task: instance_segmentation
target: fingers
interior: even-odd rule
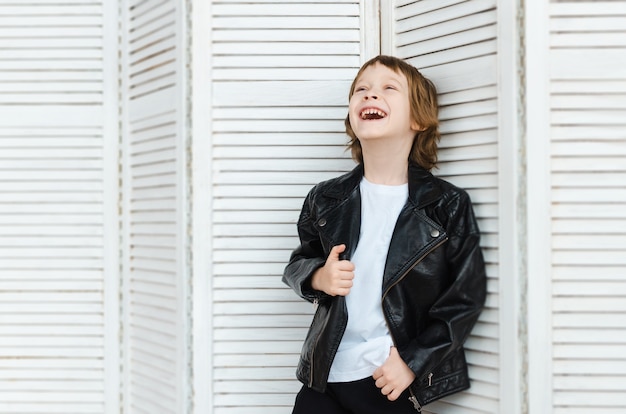
[[[383,395],[387,396],[388,400],[394,401],[400,397],[405,388],[394,384],[391,382],[385,383],[383,384],[384,381],[383,378],[380,378],[376,381],[376,385],[380,390]]]
[[[379,367],[374,371],[373,376],[376,386],[380,389],[382,394],[386,396],[390,401],[394,401],[399,398],[402,393],[415,379],[415,375],[401,358],[396,348],[392,347],[388,358],[383,365]]]
[[[314,289],[323,291],[332,296],[344,296],[348,295],[353,285],[354,273],[354,264],[347,260],[340,259],[340,255],[347,249],[345,244],[334,246],[331,250],[323,267],[318,270],[313,276],[312,285]]]
[[[339,255],[344,252],[346,248],[346,244],[340,244],[342,245],[337,245],[332,248],[328,256],[327,261],[327,262],[332,261],[330,262],[334,261],[336,262],[340,260]]]

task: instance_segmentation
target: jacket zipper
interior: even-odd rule
[[[382,296],[381,303],[384,302],[384,299],[390,290],[406,277],[406,275],[426,257],[435,250],[443,244],[448,240],[447,236],[431,248],[410,266],[392,285],[388,287]]]
[[[411,402],[417,412],[421,412],[422,411],[422,407],[418,401],[412,390],[409,387],[409,389],[411,396],[408,398]]]
[[[311,388],[313,384],[313,378],[314,358],[315,350],[317,347],[321,333],[319,333],[316,338],[313,347],[311,354],[310,363],[309,374],[309,388]],[[319,305],[319,296],[317,296],[314,300],[313,304],[314,308],[316,312]]]
[[[400,281],[404,279],[409,272],[426,257],[435,250],[446,242],[449,239],[446,237],[438,243],[431,248],[423,255],[410,266],[393,284],[386,289],[382,296],[381,302],[381,306],[384,306],[383,302],[386,296],[392,287],[396,286]],[[410,395],[409,400],[413,405],[417,412],[422,412],[422,407],[410,386],[409,387],[409,391]],[[428,386],[431,386],[433,373],[431,372],[428,377]],[[388,327],[389,325],[386,314],[383,311]],[[393,341],[395,347],[395,338],[391,337]]]
[[[408,398],[411,402],[413,405],[416,411],[420,412],[422,411],[422,407],[414,393],[412,389],[409,386],[410,397]],[[434,375],[431,371],[428,376],[428,387],[432,386],[432,378]]]

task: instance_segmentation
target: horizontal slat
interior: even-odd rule
[[[312,305],[304,300],[299,301],[283,302],[279,304],[262,302],[250,302],[244,307],[237,303],[221,302],[214,304],[214,315],[273,315],[279,314],[300,315],[310,323],[314,309]],[[275,283],[263,282],[261,281],[271,279],[267,277],[243,277],[232,276],[215,278],[215,283],[214,285],[216,289],[231,288],[244,288],[248,287],[265,288],[276,288],[281,282],[279,277],[271,277]],[[242,282],[230,282],[231,279],[246,280],[248,285]],[[260,278],[261,282],[256,282]],[[299,353],[300,347],[297,348]]]
[[[216,277],[213,281],[213,288],[217,289],[232,288],[240,288],[245,289],[245,288],[268,289],[284,288],[285,286],[282,281],[282,277],[270,276],[229,276],[227,277]],[[280,313],[285,312],[291,315],[295,312],[288,312],[283,309],[276,310],[276,313]],[[252,315],[257,313],[251,311]],[[289,247],[294,247],[294,244]],[[307,311],[306,314],[311,313]]]
[[[260,358],[258,354],[252,353],[244,353],[242,354],[235,354],[225,355],[219,354],[214,357],[214,363],[216,367],[231,366],[245,367],[284,366],[294,366],[298,363],[299,354],[267,354]]]
[[[214,175],[214,182],[217,184],[270,184],[279,185],[286,184],[305,184],[310,187],[310,184],[317,183],[324,180],[332,178],[338,175],[336,172],[304,172],[288,176],[283,173],[277,172],[257,172],[253,174],[244,172],[216,172]]]
[[[569,125],[602,125],[621,124],[619,120],[623,119],[626,110],[618,109],[607,109],[585,110],[581,109],[565,111],[554,110],[551,115],[551,123],[554,125],[562,124]]]
[[[162,18],[155,19],[137,27],[133,30],[129,32],[128,36],[129,46],[140,42],[144,39],[149,38],[160,32],[170,32],[171,28],[175,26],[174,17],[174,13],[169,12],[160,17],[167,17],[166,19]],[[149,5],[153,3],[145,3]]]
[[[243,263],[287,263],[291,250],[292,249],[286,249],[284,250],[244,250],[238,251],[234,250],[224,251],[214,251],[214,260],[218,263],[222,262]]]
[[[597,344],[621,344],[626,346],[626,339],[625,339],[626,330],[608,329],[594,329],[590,328],[584,329],[580,328],[572,329],[561,329],[554,329],[553,338],[554,343],[565,343],[588,344],[592,345]]]
[[[288,29],[334,29],[359,28],[359,18],[356,16],[288,16],[276,15],[271,17],[261,16],[215,16],[212,20],[212,27],[216,32],[224,29],[231,30],[242,29],[246,30],[263,29],[279,29],[284,32]]]
[[[622,33],[604,33],[576,33],[560,34],[557,36],[552,36],[550,40],[550,46],[554,48],[582,48],[605,47],[626,47],[626,36]]]
[[[353,67],[358,65],[359,59],[358,55],[352,56],[339,55],[333,56],[316,55],[290,56],[272,56],[271,59],[263,60],[259,59],[253,60],[248,56],[242,56],[232,55],[230,56],[215,56],[213,59],[216,68],[238,68],[236,69],[251,68],[268,67],[280,69],[281,68],[328,68],[330,64],[337,67]]]
[[[349,28],[327,29],[322,30],[299,28],[294,28],[289,30],[288,40],[294,42],[350,42],[358,45],[360,38],[359,31],[355,28]],[[245,27],[237,30],[217,30],[212,32],[212,39],[214,43],[231,42],[280,42],[285,41],[285,31],[281,30],[264,30]]]
[[[461,62],[456,62],[431,68],[423,69],[423,75],[432,80],[436,85],[439,93],[447,93],[453,91],[467,90],[496,84],[495,79],[496,74],[495,69],[496,65],[495,56],[484,56]]]
[[[591,80],[600,78],[609,79],[619,79],[624,77],[623,72],[623,68],[626,61],[626,55],[622,48],[598,48],[580,49],[554,49],[550,55],[550,68],[552,79],[575,80],[587,79]]]
[[[17,128],[25,128],[25,131],[32,131],[36,128],[43,128],[38,135],[44,136],[48,135],[55,136],[66,133],[69,128],[77,127],[85,129],[90,128],[94,131],[100,131],[103,115],[101,105],[87,106],[49,105],[37,106],[16,105],[2,108],[3,115],[0,119],[0,125],[10,127],[11,133]],[[72,136],[76,133],[70,133]]]
[[[600,374],[611,375],[624,375],[626,372],[626,361],[622,360],[592,361],[578,360],[555,360],[554,369],[555,374],[562,374],[569,375],[573,374],[584,375],[596,375]]]
[[[457,5],[464,2],[464,0],[449,0],[427,1],[401,0],[397,0],[394,2],[395,6],[395,16],[397,20],[401,20],[436,10]]]
[[[587,219],[583,220],[569,219],[565,219],[557,216],[553,221],[552,226],[553,230],[553,234],[557,235],[564,234],[602,234],[606,235],[611,234],[626,234],[626,220],[619,220]]]
[[[626,329],[626,319],[620,313],[603,313],[601,317],[598,317],[598,312],[590,312],[586,313],[580,312],[565,312],[563,313],[555,313],[553,316],[554,326],[557,328],[585,328],[608,329]],[[588,284],[593,284],[593,282],[585,282]],[[600,297],[598,300],[602,300]]]
[[[560,236],[556,235],[553,236],[553,248],[558,249],[570,249],[574,250],[578,249],[595,250],[616,250],[623,249],[624,253],[626,253],[626,232],[618,235],[608,235],[602,234],[594,235],[584,234],[578,235],[572,234],[568,234]],[[626,296],[626,291],[624,291],[624,295]]]
[[[569,311],[586,312],[626,312],[626,301],[618,295],[597,297],[589,297],[578,295],[580,296],[557,297],[559,296],[553,298],[553,308],[555,312],[565,312]]]
[[[247,398],[242,398],[241,395],[235,394],[216,394],[213,400],[213,404],[216,406],[230,406],[246,408],[248,411],[243,412],[250,412],[250,407],[268,407],[266,408],[272,411],[274,406],[289,406],[293,404],[293,395],[288,393],[270,394],[256,394],[248,394]]]
[[[414,21],[410,19],[398,23],[395,29],[399,36],[399,41],[398,46],[405,46],[409,44],[415,44],[429,40],[436,39],[447,36],[451,33],[464,32],[477,28],[497,23],[495,10],[490,10],[492,1],[489,0],[485,2],[477,1],[469,3],[470,7],[476,7],[477,14],[465,15],[463,11],[458,11],[459,15],[455,18],[450,16],[446,20],[429,23],[425,15],[414,17],[420,20],[419,26],[416,26]],[[453,8],[455,10],[460,8]]]
[[[589,94],[581,95],[567,94],[553,95],[551,99],[551,105],[554,111],[563,109],[567,110],[588,109],[592,110],[596,109],[601,110],[613,110],[626,109],[626,103],[623,95],[617,93],[610,95],[606,93],[598,93],[594,95]]]
[[[129,18],[130,16],[129,29],[130,33],[136,32],[142,27],[149,23],[157,21],[161,23],[172,20],[175,15],[176,8],[174,3],[170,1],[162,1],[159,3],[140,2],[137,6],[130,8]]]
[[[552,189],[552,199],[554,203],[564,203],[587,202],[591,201],[601,203],[605,202],[626,203],[626,192],[615,191],[615,188],[577,188],[561,188],[557,187]],[[616,184],[615,187],[620,188]]]
[[[464,61],[469,60],[477,56],[482,56],[496,53],[497,47],[496,39],[492,39],[460,46],[450,49],[446,49],[416,56],[411,59],[411,63],[420,70],[453,62]],[[398,53],[411,55],[412,45],[400,48]],[[440,95],[440,102],[444,101]],[[402,49],[407,48],[406,52]],[[467,96],[465,99],[470,100]]]
[[[597,278],[597,274],[602,274],[603,280],[623,280],[623,266],[606,264],[581,266],[577,265],[566,265],[553,267],[553,276],[555,280],[594,280]]]
[[[298,68],[298,71],[291,68],[225,68],[221,69],[217,68],[213,70],[213,80],[218,81],[290,81],[341,80],[352,79],[356,73],[357,69],[353,67],[349,68]]]
[[[237,42],[221,43],[217,42],[212,45],[213,54],[220,55],[288,55],[292,56],[299,55],[309,55],[313,56],[322,55],[349,55],[358,56],[360,51],[359,43],[355,42],[323,42],[287,41],[272,43],[261,43],[243,42]],[[290,35],[289,40],[293,40]]]
[[[552,168],[554,172],[562,171],[577,172],[587,172],[591,171],[604,172],[620,171],[623,170],[624,158],[619,156],[613,156],[609,153],[600,158],[588,157],[560,157],[552,159]],[[606,206],[607,208],[611,208],[611,206]],[[601,158],[601,162],[597,161]]]
[[[259,340],[263,341],[272,340],[278,341],[283,340],[298,340],[302,341],[305,338],[307,327],[303,327],[299,328],[283,328],[261,329],[246,328],[244,329],[215,329],[213,333],[215,341],[233,340],[242,341],[255,341]]]
[[[220,107],[224,106],[233,107],[248,107],[239,109],[244,113],[254,113],[256,107],[297,107],[322,106],[326,108],[336,106],[341,108],[334,109],[345,117],[347,110],[348,94],[351,81],[317,81],[287,82],[283,81],[271,82],[262,81],[256,82],[215,82],[214,86],[213,105]],[[280,111],[275,110],[274,116],[280,115]]]
[[[272,379],[271,381],[222,381],[216,382],[215,392],[220,394],[229,393],[249,394],[251,389],[255,390],[256,393],[274,393],[278,394],[285,393],[295,393],[301,388],[301,384],[293,379],[281,380]]]
[[[623,391],[623,384],[619,381],[614,381],[615,378],[611,376],[590,375],[574,376],[575,375],[561,376],[554,376],[554,386],[556,391],[561,390],[592,391]]]
[[[549,7],[550,15],[552,18],[560,16],[566,16],[570,17],[575,16],[592,16],[596,15],[605,16],[613,16],[626,14],[620,1],[570,1],[568,2],[550,2]]]

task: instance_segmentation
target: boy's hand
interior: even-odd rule
[[[392,347],[389,356],[383,365],[377,368],[373,374],[376,386],[380,389],[382,394],[387,396],[388,400],[395,401],[401,394],[415,379],[415,375],[402,359],[397,351],[396,347]]]
[[[338,257],[347,247],[343,244],[332,247],[324,266],[316,271],[313,276],[311,282],[312,289],[322,291],[331,296],[345,296],[349,293],[352,286],[353,286],[354,272],[355,267],[353,263],[347,260],[342,260]]]

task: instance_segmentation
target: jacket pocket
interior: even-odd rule
[[[460,349],[445,360],[424,378],[418,382],[412,385],[413,392],[422,405],[425,405],[444,397],[467,389],[470,387],[467,365],[465,359],[464,350]]]

